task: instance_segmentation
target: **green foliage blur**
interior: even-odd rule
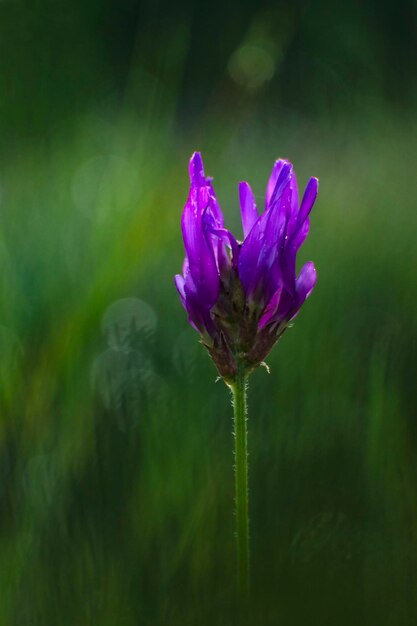
[[[417,620],[417,420],[416,409],[417,325],[417,234],[416,5],[412,2],[252,2],[153,2],[78,0],[68,2],[0,0],[0,626],[354,626],[412,626]],[[188,158],[196,148],[202,152],[229,226],[240,234],[237,183],[248,179],[261,206],[267,178],[275,158],[287,157],[294,163],[301,188],[312,175],[320,177],[320,194],[300,261],[315,260],[318,285],[296,320],[269,357],[270,375],[262,368],[251,379],[249,401],[250,492],[252,596],[246,607],[236,606],[231,398],[186,319],[172,281],[184,258],[179,219],[188,190]]]

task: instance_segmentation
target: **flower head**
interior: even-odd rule
[[[212,185],[212,179],[205,176],[201,155],[195,152],[190,161],[190,191],[182,216],[182,231],[186,255],[182,275],[176,275],[175,283],[190,323],[198,331],[220,374],[227,381],[234,381],[239,365],[249,372],[260,364],[296,315],[314,287],[316,280],[316,272],[313,263],[308,261],[296,275],[296,256],[309,231],[309,214],[318,193],[318,179],[310,178],[301,202],[299,202],[296,177],[291,163],[282,159],[276,161],[267,185],[264,211],[259,215],[254,196],[248,182],[239,183],[239,192],[244,239],[241,243],[224,226],[224,219]]]

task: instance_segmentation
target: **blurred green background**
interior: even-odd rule
[[[412,626],[417,621],[417,429],[416,412],[417,318],[416,174],[417,168],[417,6],[414,1],[291,2],[269,1],[194,2],[89,0],[68,2],[1,0],[0,5],[0,626],[114,626],[345,625]],[[187,162],[194,149],[201,149],[229,225],[240,234],[237,182],[249,180],[261,205],[273,159],[286,156],[294,163],[301,187],[312,174],[320,178],[320,194],[300,261],[314,259],[318,272],[318,285],[293,326],[268,358],[271,374],[262,369],[252,376],[249,401],[250,497],[253,596],[243,611],[236,606],[233,495],[232,418],[229,394],[187,322],[172,281],[184,257],[179,222],[188,187]]]

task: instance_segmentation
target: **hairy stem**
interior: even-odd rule
[[[246,391],[247,377],[243,370],[239,369],[235,382],[231,385],[233,396],[234,418],[235,452],[235,482],[236,516],[237,563],[238,569],[238,587],[240,595],[245,596],[249,593],[249,527],[248,504],[248,464],[247,441],[247,406]]]

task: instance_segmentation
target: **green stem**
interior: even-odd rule
[[[238,582],[239,593],[243,596],[247,595],[249,591],[249,527],[248,504],[248,465],[247,442],[247,423],[246,374],[240,367],[235,381],[231,386],[233,394],[234,418],[235,450],[235,481],[236,503],[236,528],[237,550]]]

